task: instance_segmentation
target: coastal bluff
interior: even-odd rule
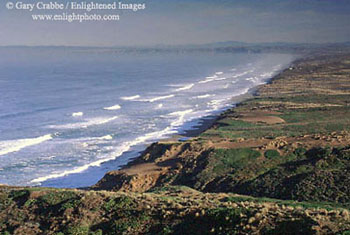
[[[257,88],[251,97],[239,103],[236,107],[223,112],[210,127],[197,136],[184,141],[166,140],[151,144],[144,152],[119,170],[108,172],[97,184],[85,189],[63,189],[32,187],[16,187],[0,185],[0,234],[189,234],[350,234],[350,61],[350,54],[345,51],[312,53],[298,59],[269,82]]]
[[[211,127],[198,136],[184,142],[161,142],[150,145],[140,156],[120,170],[107,173],[92,189],[97,190],[144,192],[159,187],[184,185],[203,192],[217,192],[236,193],[258,197],[264,197],[302,201],[309,200],[348,203],[350,199],[350,176],[349,163],[350,149],[348,145],[350,138],[349,126],[350,122],[349,108],[350,88],[350,55],[345,54],[335,55],[318,55],[300,59],[276,76],[269,83],[259,87],[252,98],[242,102],[236,107],[222,113]]]

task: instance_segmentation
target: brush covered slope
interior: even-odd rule
[[[146,193],[131,193],[100,191],[67,190],[36,188],[20,188],[0,187],[0,231],[4,234],[50,234],[57,235],[70,234],[74,235],[87,234],[180,234],[327,234],[346,234],[350,227],[350,221],[349,211],[334,204],[318,203],[300,203],[292,201],[276,200],[264,198],[256,198],[227,193],[203,193],[184,186],[171,186],[158,188]]]

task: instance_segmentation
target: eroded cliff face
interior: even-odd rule
[[[100,189],[104,190],[123,191],[142,192],[147,191],[155,187],[165,186],[173,183],[173,182],[178,175],[188,171],[194,172],[197,167],[197,159],[210,149],[199,143],[154,143],[146,149],[142,155],[134,161],[129,164],[121,170],[113,171],[108,173],[95,185],[91,188],[96,190]]]

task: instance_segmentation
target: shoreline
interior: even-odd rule
[[[95,186],[83,190],[57,188],[0,186],[0,205],[2,212],[0,230],[21,232],[37,230],[39,235],[44,231],[80,231],[85,234],[115,231],[128,234],[153,234],[171,230],[173,235],[187,230],[205,232],[212,231],[213,226],[219,230],[245,234],[285,233],[286,224],[290,225],[292,231],[308,234],[341,234],[350,230],[350,173],[349,169],[350,113],[349,99],[350,95],[350,52],[341,56],[335,55],[303,59],[275,76],[269,82],[250,91],[253,99],[244,99],[234,107],[223,112],[218,116],[216,123],[197,138],[184,141],[151,144],[141,155],[121,170],[108,172]]]
[[[201,162],[204,158],[209,160],[207,153],[215,152],[215,149],[235,149],[246,148],[264,157],[266,149],[275,151],[280,155],[288,154],[279,148],[295,141],[290,147],[291,151],[301,145],[304,141],[313,143],[305,147],[308,148],[315,144],[309,138],[308,132],[316,132],[322,125],[310,128],[298,127],[294,130],[288,127],[294,123],[287,124],[296,118],[286,119],[282,114],[287,111],[286,116],[290,115],[289,105],[299,105],[293,102],[301,102],[297,98],[309,96],[312,100],[324,91],[320,88],[328,83],[315,79],[315,88],[303,85],[295,87],[298,83],[297,78],[300,82],[309,84],[308,77],[310,73],[317,73],[318,64],[323,64],[327,72],[332,72],[329,68],[329,61],[339,61],[338,55],[330,53],[321,56],[310,54],[299,57],[266,82],[250,89],[244,96],[232,97],[236,105],[230,108],[225,109],[212,119],[202,124],[197,130],[196,136],[182,140],[177,137],[159,141],[151,144],[135,158],[131,159],[128,163],[116,170],[108,172],[100,181],[88,188],[94,190],[145,192],[156,187],[175,184],[185,185],[201,191],[231,191],[227,186],[222,188],[209,186],[216,181],[215,177],[216,173],[209,173],[215,178],[202,180],[209,181],[200,187],[198,180],[191,181],[191,177],[202,177],[200,172],[206,168],[207,161]],[[333,94],[338,87],[333,84],[333,87],[327,87]],[[336,125],[330,127],[333,133],[341,127]],[[202,168],[195,168],[199,160]],[[262,157],[259,164],[263,164],[266,158]],[[306,107],[312,107],[316,105],[305,103]],[[265,130],[259,131],[263,125]],[[322,146],[328,144],[321,141]],[[294,100],[288,104],[288,99]],[[225,174],[219,177],[228,177]],[[312,102],[307,100],[301,100],[305,102]],[[286,130],[280,131],[280,127]],[[314,89],[314,93],[309,92]],[[276,105],[281,102],[281,106]],[[313,120],[310,125],[314,124]],[[212,179],[214,182],[209,183]],[[302,125],[301,121],[298,125]],[[328,139],[331,137],[323,137]]]
[[[126,164],[119,166],[119,169],[113,170],[107,173],[95,184],[90,186],[84,187],[78,187],[78,189],[83,189],[85,190],[94,189],[94,186],[98,184],[105,176],[111,172],[119,171],[122,172],[124,170],[137,165],[141,160],[145,152],[155,144],[163,144],[184,143],[191,140],[196,138],[203,133],[213,127],[216,123],[226,112],[234,110],[238,106],[243,102],[257,96],[257,92],[261,86],[269,84],[281,74],[287,70],[297,62],[301,59],[307,59],[307,56],[299,56],[292,61],[288,64],[272,77],[268,79],[263,83],[255,86],[249,89],[246,93],[236,96],[231,97],[230,100],[231,104],[227,108],[223,108],[215,114],[213,114],[199,118],[198,120],[198,124],[193,126],[194,129],[184,130],[180,133],[172,135],[166,138],[147,144],[144,150],[138,152],[138,155],[134,157],[129,159]]]
[[[188,140],[196,137],[212,127],[221,115],[227,111],[233,108],[241,102],[254,96],[254,91],[260,86],[269,83],[277,75],[284,71],[285,68],[290,66],[295,60],[295,59],[289,63],[284,65],[273,77],[266,79],[262,84],[258,84],[250,88],[246,93],[231,97],[229,102],[226,106],[221,108],[217,110],[213,110],[211,114],[185,122],[182,124],[178,133],[168,135],[156,141],[140,144],[130,146],[130,149],[124,153],[114,159],[108,160],[102,163],[98,168],[104,167],[110,169],[105,173],[100,177],[96,177],[96,184],[106,174],[110,171],[121,170],[143,154],[143,152],[147,150],[148,147],[155,143],[162,143],[178,141],[180,142]],[[84,174],[88,175],[89,169],[86,170],[86,171],[69,174],[58,177],[53,177],[41,182],[37,185],[33,185],[33,187],[39,186],[40,187],[75,188],[85,188],[90,187],[95,184],[89,184],[85,186],[68,186],[63,187],[59,186],[56,186],[54,182],[58,179],[69,180],[71,178],[75,181],[79,178],[78,174]],[[129,156],[121,158],[124,154],[129,154],[129,152],[138,152],[132,157]],[[118,167],[109,166],[109,162],[113,164],[119,162],[121,163],[116,166]],[[196,123],[193,125],[189,125],[188,129],[186,129],[186,123],[192,123],[190,122]],[[90,170],[91,172],[99,173],[99,170]],[[138,147],[142,144],[142,148]]]

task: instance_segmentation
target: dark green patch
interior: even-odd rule
[[[279,152],[276,150],[267,150],[266,152],[265,150],[264,156],[268,159],[276,159],[281,157]]]
[[[210,209],[206,210],[204,215],[197,217],[193,214],[187,215],[178,225],[173,228],[174,234],[237,234],[237,226],[241,220],[240,214],[245,214],[249,216],[249,211],[245,209],[240,209],[228,208],[218,207],[220,208]]]
[[[254,160],[259,157],[260,157],[260,153],[258,151],[250,149],[251,148],[243,148],[239,149],[216,149],[214,155],[217,160],[218,158],[218,162],[214,168],[214,172],[219,172],[224,171],[228,169],[232,169],[237,170],[243,168],[249,164],[250,164],[252,160]]]

